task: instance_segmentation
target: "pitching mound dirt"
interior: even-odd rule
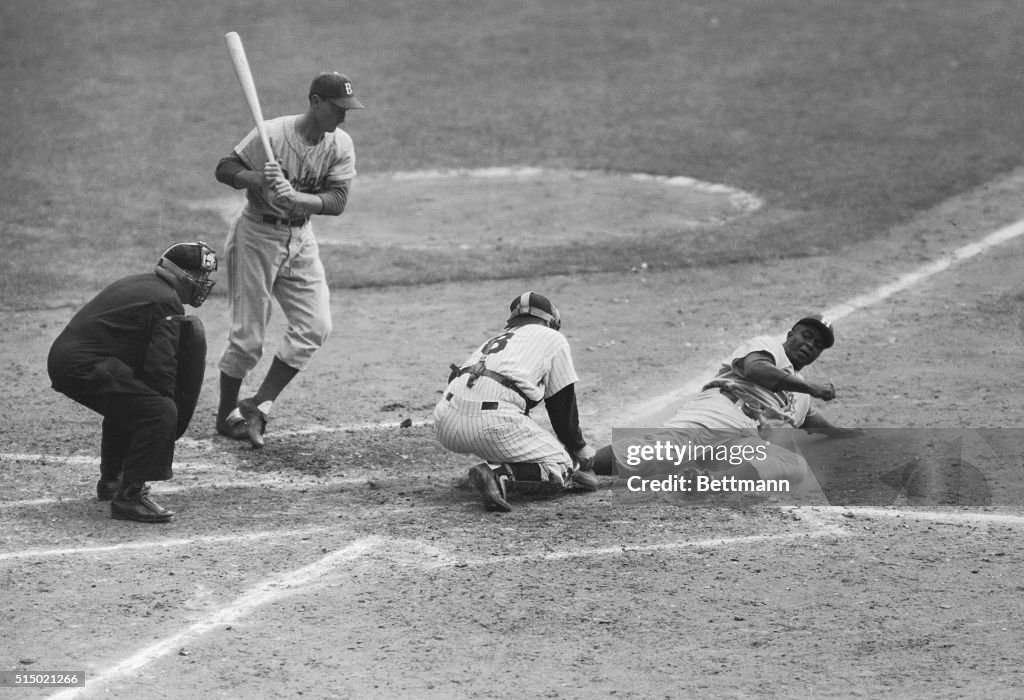
[[[322,217],[315,222],[320,246],[361,244],[405,248],[463,249],[494,246],[502,243],[539,244],[579,240],[588,242],[645,235],[689,231],[698,227],[720,225],[761,208],[762,202],[756,196],[725,185],[708,183],[689,178],[587,171],[560,171],[537,168],[492,168],[469,170],[431,171],[359,175],[354,182],[350,206],[342,218]],[[196,208],[215,210],[227,219],[236,212],[242,202],[240,194],[198,202]]]

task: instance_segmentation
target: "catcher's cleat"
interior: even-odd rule
[[[226,437],[237,440],[247,440],[249,437],[247,426],[247,422],[241,418],[230,419],[232,418],[218,419],[216,425],[217,433]]]
[[[264,436],[266,429],[267,417],[256,404],[254,398],[249,398],[238,401],[238,408],[245,422],[246,433],[249,440],[253,447],[260,448],[264,447]]]
[[[506,487],[508,477],[504,475],[500,476],[496,474],[487,463],[481,463],[470,468],[469,473],[470,479],[481,494],[484,506],[489,511],[509,512],[513,509],[506,499]]]
[[[599,486],[598,478],[592,470],[584,469],[579,469],[572,474],[570,478],[571,484],[585,491],[596,491]]]
[[[120,479],[109,480],[101,478],[97,481],[96,486],[97,500],[102,501],[111,501],[117,494],[120,489],[121,485]]]
[[[111,515],[113,519],[122,520],[130,520],[147,523],[161,523],[169,521],[174,514],[153,501],[149,496],[149,487],[144,483],[126,483],[111,502]]]

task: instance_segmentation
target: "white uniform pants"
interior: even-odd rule
[[[448,394],[436,406],[434,413],[435,429],[438,440],[448,450],[462,454],[473,454],[491,463],[539,463],[547,480],[566,485],[573,468],[572,459],[557,438],[526,415],[514,404],[501,401],[480,401],[464,399],[458,396]]]
[[[232,222],[225,248],[225,258],[231,310],[231,322],[227,345],[221,357],[219,368],[229,376],[242,377],[257,364],[262,356],[266,330],[271,314],[273,298],[277,300],[288,322],[287,331],[275,354],[285,364],[299,370],[305,369],[315,351],[321,347],[332,330],[328,287],[316,240],[309,222],[299,228],[259,222],[240,212]]]

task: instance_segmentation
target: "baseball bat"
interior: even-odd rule
[[[257,92],[252,74],[241,39],[237,32],[231,32],[225,33],[225,39],[228,51],[233,67],[242,89],[245,99],[255,123],[260,138],[269,162],[275,163],[276,161],[270,145],[270,141],[266,130]]]

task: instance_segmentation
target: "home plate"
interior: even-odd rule
[[[535,168],[490,168],[482,169],[418,171],[360,175],[353,181],[348,207],[342,217],[315,217],[314,225],[319,245],[382,246],[413,249],[455,249],[562,244],[576,240],[590,243],[621,238],[670,235],[718,226],[759,209],[763,202],[752,194],[721,184],[708,183],[682,176],[675,177],[596,171],[572,171]],[[237,212],[243,201],[240,193],[225,197],[190,203],[190,208],[217,211],[227,220]]]

